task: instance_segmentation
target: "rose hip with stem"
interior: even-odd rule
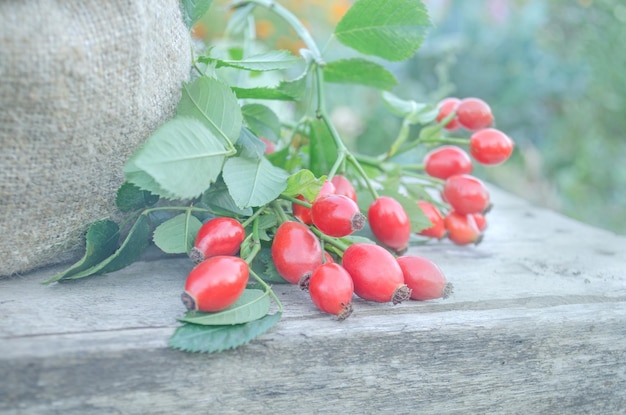
[[[242,294],[246,286],[249,275],[248,265],[243,259],[233,256],[215,256],[201,262],[193,268],[187,277],[184,291],[181,298],[188,310],[194,310],[206,312],[214,312],[223,310],[234,303]]]
[[[447,231],[447,237],[453,242],[458,245],[479,244],[482,240],[482,234],[472,214],[461,214],[452,210],[444,219],[444,221]]]
[[[439,102],[438,106],[439,112],[435,120],[439,123],[447,117],[453,112],[457,109],[460,99],[455,97],[448,97]],[[456,115],[443,127],[447,130],[452,131],[461,128],[461,126]]]
[[[452,206],[453,210],[461,214],[481,213],[486,211],[490,206],[490,200],[489,193],[483,182],[473,176],[464,174],[449,177],[445,182],[442,193],[442,198]]]
[[[442,239],[446,235],[446,231],[444,222],[443,217],[439,210],[431,203],[426,201],[418,201],[417,203],[420,208],[432,224],[429,228],[424,229],[419,232],[420,235],[438,239]]]
[[[312,215],[311,208],[301,205],[297,203],[292,203],[292,211],[294,216],[302,222],[307,225],[313,224]],[[317,195],[316,194],[315,200],[327,195],[335,193],[335,185],[330,181],[325,181]],[[297,195],[296,199],[303,201],[307,201],[303,195]]]
[[[363,228],[365,221],[365,216],[360,212],[357,204],[347,196],[332,194],[317,199],[312,205],[312,219],[315,226],[326,235],[334,237],[343,237]]]
[[[458,105],[456,110],[457,114],[457,118],[460,124],[467,129],[473,131],[488,127],[493,123],[493,115],[491,109],[487,103],[480,98],[464,98]]]
[[[459,174],[467,174],[471,173],[473,166],[470,156],[464,150],[457,146],[451,145],[443,145],[432,150],[424,156],[424,169],[427,174],[433,177],[439,178],[444,180],[451,176]]]
[[[445,299],[452,293],[453,287],[451,283],[448,283],[444,274],[440,268],[433,262],[426,258],[414,255],[407,255],[396,258],[403,272],[404,277],[404,281],[411,290],[411,299],[418,300],[426,300],[442,298]]]
[[[271,249],[271,253],[272,259],[277,271],[284,279],[293,284],[297,284],[303,279],[309,277],[316,268],[322,264],[323,253],[319,240],[306,225],[293,221],[288,221],[281,224],[278,228],[274,236]]]
[[[470,138],[470,152],[473,158],[483,165],[497,165],[502,163],[510,157],[513,151],[514,143],[508,136],[499,130],[492,128],[488,128],[474,132]]]
[[[205,222],[198,231],[193,247],[189,254],[190,257],[194,263],[199,263],[209,257],[220,255],[233,255],[238,252],[245,237],[245,231],[240,222],[235,219],[227,217],[216,217]]]
[[[411,224],[408,215],[402,206],[396,199],[386,196],[381,196],[374,201],[370,206],[368,210],[368,220],[373,234],[381,243],[398,252],[404,251],[407,247],[410,238],[411,230]]]
[[[313,302],[320,310],[337,316],[339,320],[343,320],[352,314],[353,309],[352,300],[354,292],[354,286],[351,275],[340,265],[336,263],[325,263],[317,268],[310,277],[308,287],[310,296]]]
[[[355,243],[345,250],[342,260],[342,265],[352,278],[356,295],[363,299],[378,302],[391,302],[397,304],[409,298],[411,291],[404,282],[402,271],[394,256],[388,251],[378,245],[366,243]]]

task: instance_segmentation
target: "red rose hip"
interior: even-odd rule
[[[308,287],[310,296],[313,302],[320,310],[337,316],[339,320],[344,320],[353,312],[352,299],[354,292],[354,287],[352,279],[349,273],[340,265],[336,263],[325,263],[316,269],[310,278]]]
[[[293,215],[298,219],[305,224],[309,225],[313,223],[312,219],[312,215],[311,208],[301,205],[297,203],[292,203],[292,209]],[[326,181],[323,185],[318,193],[315,198],[315,200],[327,195],[335,193],[335,188],[334,184],[330,181]],[[299,195],[295,198],[302,201],[307,201],[303,195]]]
[[[342,265],[352,278],[356,295],[363,299],[378,302],[391,302],[397,304],[410,298],[410,290],[405,283],[401,268],[392,254],[380,246],[366,243],[355,243],[347,248],[342,259]]]
[[[189,254],[190,257],[196,264],[212,256],[225,255],[233,255],[238,252],[245,237],[245,231],[240,222],[232,218],[224,217],[218,217],[209,220],[202,225],[198,232],[192,249]]]
[[[421,235],[433,238],[442,239],[446,235],[446,231],[444,222],[443,217],[439,210],[432,204],[426,201],[418,201],[417,203],[420,208],[432,224],[429,228],[424,229],[418,233]]]
[[[502,163],[510,157],[513,151],[514,143],[505,133],[493,128],[486,128],[473,133],[470,139],[470,152],[473,158],[480,163],[486,165],[497,165]]]
[[[464,98],[458,105],[456,110],[457,114],[457,118],[460,124],[467,129],[473,131],[488,127],[493,123],[493,115],[490,106],[484,101],[478,98]]]
[[[483,182],[471,175],[456,175],[448,178],[445,183],[442,193],[442,198],[452,206],[453,210],[461,214],[483,213],[490,207],[490,200],[489,193]]]
[[[460,99],[453,97],[448,97],[439,102],[438,106],[439,112],[435,120],[439,123],[457,109]],[[455,116],[443,127],[449,131],[458,130],[461,126],[456,116]]]
[[[447,230],[447,237],[453,242],[458,245],[479,244],[482,239],[482,234],[475,220],[473,215],[465,215],[452,211],[443,219]]]
[[[444,180],[451,176],[459,174],[467,174],[471,173],[473,166],[470,156],[464,150],[459,147],[451,145],[444,145],[433,150],[426,154],[424,158],[424,169],[427,174],[433,177],[439,178]]]
[[[288,221],[280,225],[274,236],[271,249],[271,254],[276,270],[284,279],[293,284],[298,284],[301,280],[309,277],[316,268],[322,264],[323,253],[320,242],[307,226],[295,221]]]
[[[243,292],[247,284],[249,273],[248,264],[239,257],[229,256],[214,256],[195,266],[187,276],[184,291],[181,298],[188,310],[194,310],[206,312],[212,312],[221,311],[236,302]]]
[[[344,176],[340,175],[335,175],[331,180],[335,188],[335,194],[343,195],[348,197],[357,203],[357,197],[355,189],[351,182]]]
[[[404,281],[411,290],[411,299],[418,300],[428,300],[442,298],[447,298],[452,292],[453,288],[452,284],[447,282],[446,277],[438,266],[427,258],[414,255],[407,255],[397,258],[397,260],[402,270],[404,277]]]
[[[368,210],[368,220],[373,234],[381,243],[396,251],[402,251],[406,249],[410,238],[411,230],[411,226],[409,218],[406,212],[400,203],[393,198],[385,196],[381,196],[372,203]]]
[[[312,217],[313,223],[320,231],[329,236],[338,237],[343,237],[363,228],[365,221],[365,216],[360,212],[357,204],[347,196],[332,194],[317,199],[312,205]]]

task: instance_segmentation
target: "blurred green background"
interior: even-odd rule
[[[490,104],[496,119],[496,126],[516,140],[516,149],[511,160],[501,166],[475,169],[475,174],[538,205],[554,209],[578,220],[622,234],[626,234],[626,1],[619,0],[425,0],[433,25],[424,44],[415,57],[406,62],[390,64],[390,68],[398,77],[399,85],[393,92],[405,99],[434,103],[446,96],[482,98]],[[400,121],[383,107],[379,92],[362,87],[334,85],[328,96],[332,115],[348,144],[361,152],[375,154],[388,146],[384,141],[395,136]],[[329,61],[347,51],[336,41],[326,43],[333,28],[351,4],[351,0],[279,0],[299,16],[326,50]],[[290,49],[295,54],[303,45],[284,23],[259,10],[256,17],[258,39],[274,47]],[[206,20],[197,26],[196,37],[209,39],[220,36],[224,24],[223,13],[208,13]],[[216,0],[214,7],[226,9],[227,0]]]
[[[435,76],[437,65],[442,66],[454,88],[452,94],[460,97],[475,96],[485,99],[492,107],[498,127],[515,139],[517,146],[514,158],[505,164],[479,173],[498,185],[540,205],[550,207],[576,219],[626,235],[626,2],[622,0],[519,0],[431,1],[426,1],[434,24],[426,43],[406,69],[406,78],[418,80],[430,92],[440,85]]]
[[[496,118],[496,127],[511,135],[517,146],[513,158],[503,165],[475,170],[477,175],[535,203],[561,212],[579,220],[626,235],[626,2],[622,0],[473,0],[427,0],[426,4],[434,24],[424,45],[412,60],[397,68],[403,96],[432,102],[448,95],[460,97],[478,96],[490,104]],[[364,151],[368,150],[368,131],[376,135],[377,128],[373,122],[360,139]]]

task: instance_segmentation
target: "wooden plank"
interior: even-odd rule
[[[115,273],[47,287],[38,284],[60,268],[45,269],[0,282],[0,414],[216,413],[221,414],[258,413],[569,413],[626,413],[626,305],[625,238],[571,220],[493,189],[495,204],[484,243],[476,247],[459,247],[444,242],[413,248],[412,252],[431,258],[440,265],[455,286],[455,293],[446,301],[408,302],[396,306],[355,301],[355,314],[342,323],[316,311],[304,293],[291,286],[275,286],[285,306],[284,319],[267,334],[241,349],[212,355],[183,353],[166,348],[167,340],[177,325],[175,318],[184,312],[179,297],[190,262],[185,258],[157,259],[141,262]]]

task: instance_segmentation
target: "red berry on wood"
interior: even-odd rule
[[[184,291],[181,298],[188,310],[194,310],[206,312],[214,312],[222,310],[236,302],[243,292],[247,284],[249,273],[248,264],[239,257],[229,256],[214,256],[195,266],[187,276]]]
[[[352,299],[354,292],[354,287],[352,279],[349,273],[340,265],[336,263],[325,263],[316,269],[310,278],[308,287],[310,296],[313,302],[320,310],[337,316],[339,320],[344,320],[353,312]]]
[[[421,235],[433,238],[442,239],[446,235],[446,231],[444,222],[443,217],[439,210],[432,204],[426,201],[418,201],[417,203],[420,208],[432,224],[429,228],[424,229],[418,233]]]
[[[401,268],[392,254],[379,245],[364,243],[355,243],[347,248],[342,259],[342,265],[352,278],[356,295],[364,299],[379,302],[388,302],[399,303],[410,298],[410,290],[405,284]]]
[[[331,194],[317,199],[312,205],[312,219],[315,226],[326,235],[336,237],[341,237],[349,235],[355,231],[363,228],[365,220],[364,215],[360,212],[357,204],[351,199],[346,196],[341,195]]]
[[[316,268],[322,264],[322,260],[323,254],[320,242],[307,226],[295,221],[289,221],[281,224],[277,230],[274,236],[271,249],[271,254],[276,270],[284,279],[293,284],[298,284],[301,279],[309,277]]]
[[[451,283],[448,283],[444,274],[440,268],[433,262],[426,258],[414,255],[408,255],[396,258],[403,272],[404,277],[404,281],[411,290],[411,299],[418,300],[428,300],[442,298],[446,298],[452,293],[453,287]]]
[[[482,238],[482,234],[473,216],[471,215],[462,214],[452,211],[443,219],[447,230],[448,231],[447,236],[450,240],[456,244],[460,245],[477,244],[481,242]]]
[[[192,249],[189,254],[190,257],[196,264],[210,257],[220,255],[233,255],[238,252],[245,237],[245,231],[240,222],[232,218],[224,217],[218,217],[209,220],[202,225],[198,232]]]
[[[487,210],[490,206],[490,200],[489,193],[483,182],[471,175],[456,175],[448,178],[445,183],[442,193],[442,197],[450,204],[455,211],[461,214],[481,213]]]

